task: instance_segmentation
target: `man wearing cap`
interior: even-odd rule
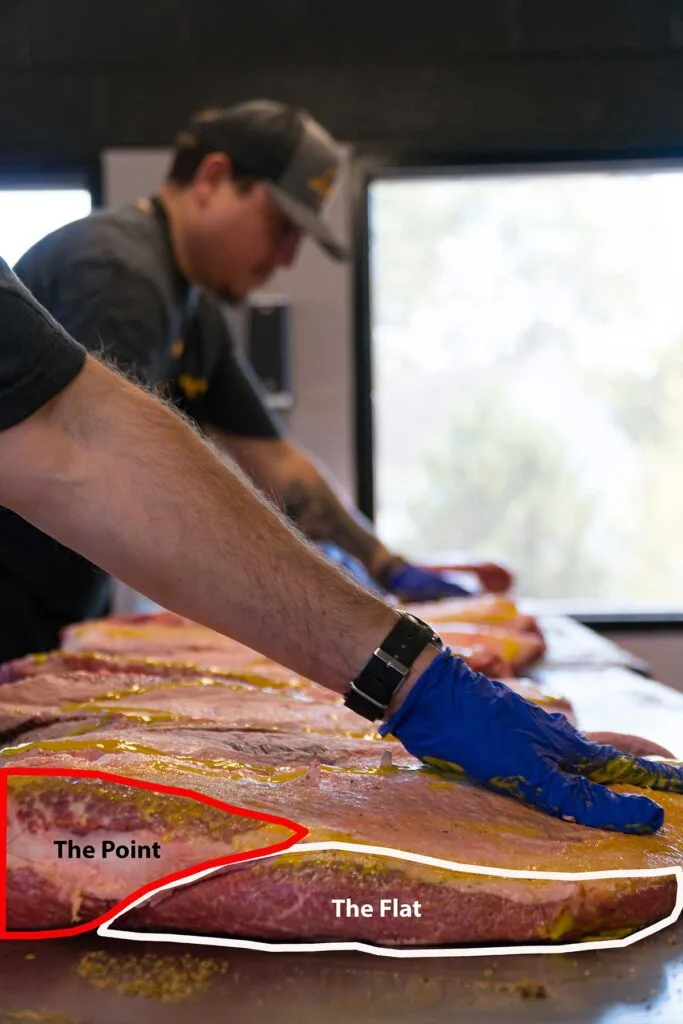
[[[304,234],[310,235],[331,257],[342,258],[345,252],[320,216],[338,171],[341,150],[329,134],[305,112],[266,100],[202,112],[179,137],[169,175],[158,195],[118,209],[101,211],[48,235],[24,255],[15,268],[18,277],[77,341],[137,380],[168,397],[205,431],[222,452],[237,462],[259,488],[275,500],[310,538],[331,543],[353,557],[380,586],[406,600],[426,600],[464,592],[439,574],[413,566],[386,550],[360,513],[344,504],[320,467],[286,437],[266,405],[254,374],[234,350],[220,301],[238,302],[269,279],[276,269],[292,267]],[[8,510],[0,508],[0,607],[11,603],[15,628],[0,639],[0,659],[55,646],[62,625],[106,610],[107,576]],[[510,585],[509,573],[496,565],[475,566],[485,589],[504,590]]]

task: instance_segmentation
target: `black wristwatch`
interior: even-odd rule
[[[408,613],[403,613],[396,624],[373,654],[358,676],[351,683],[344,700],[345,705],[358,714],[372,721],[383,717],[396,690],[404,680],[417,657],[429,643],[441,649],[443,645],[441,639],[428,624]]]

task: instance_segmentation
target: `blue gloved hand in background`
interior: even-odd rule
[[[366,568],[359,560],[331,541],[317,541],[316,546],[335,564],[348,572],[351,576],[368,589],[376,593],[385,593],[379,585],[372,577]]]
[[[436,570],[432,570],[409,564],[403,563],[401,567],[390,573],[383,581],[387,591],[405,602],[418,602],[438,600],[448,597],[472,596],[474,592],[448,580],[444,574]]]
[[[438,655],[411,689],[402,705],[380,729],[381,735],[394,734],[416,758],[440,768],[461,768],[469,777],[500,793],[508,794],[551,815],[594,827],[646,835],[660,828],[665,813],[657,803],[643,795],[614,793],[601,783],[625,783],[655,790],[683,791],[683,768],[628,755],[611,746],[593,743],[572,727],[562,713],[549,714],[501,684],[473,671],[447,650]]]

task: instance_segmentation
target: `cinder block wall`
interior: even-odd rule
[[[338,6],[307,0],[256,0],[247,6],[226,0],[166,0],[161,4],[122,0],[107,5],[84,0],[4,0],[0,7],[0,120],[3,142],[2,162],[28,156],[86,159],[111,146],[167,146],[181,118],[203,103],[269,95],[306,105],[343,139],[362,144],[385,143],[463,149],[679,146],[683,143],[683,6],[680,0],[437,0],[421,4],[399,0],[351,0]]]

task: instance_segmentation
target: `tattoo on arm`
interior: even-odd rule
[[[347,509],[325,480],[321,478],[314,481],[290,481],[283,494],[284,513],[312,540],[330,540],[361,561],[372,574],[376,575],[390,556],[373,532],[372,523],[358,511]]]

